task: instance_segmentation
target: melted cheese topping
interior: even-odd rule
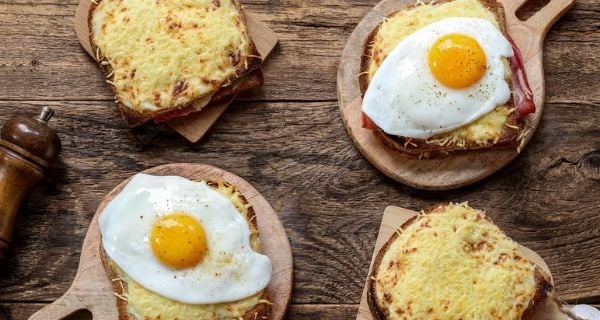
[[[453,0],[453,1],[438,5],[423,4],[410,9],[399,11],[388,17],[382,22],[371,45],[371,56],[368,71],[370,81],[383,61],[398,43],[417,30],[437,21],[451,17],[465,17],[486,19],[499,28],[499,24],[494,15],[477,0]],[[495,110],[485,115],[472,123],[450,132],[434,136],[427,141],[432,143],[445,142],[471,141],[481,145],[492,143],[502,136],[507,115],[510,110],[507,106],[498,106]],[[510,83],[511,79],[511,71],[507,60],[504,58],[506,81]]]
[[[185,106],[196,99],[212,94],[228,81],[236,77],[236,73],[243,69],[252,50],[251,44],[241,12],[232,0],[130,0],[126,1],[114,0],[102,0],[92,13],[91,24],[91,39],[99,49],[100,60],[107,61],[113,71],[110,83],[114,85],[118,99],[126,106],[139,112],[149,112]]]
[[[508,238],[501,230],[487,219],[483,212],[471,208],[466,204],[452,204],[435,211],[444,211],[420,215],[417,220],[400,233],[397,239],[391,244],[381,260],[375,281],[377,300],[390,319],[520,319],[536,292],[535,266],[520,253],[517,243]]]
[[[249,297],[235,302],[227,303],[202,305],[186,304],[165,298],[159,295],[154,294],[132,280],[124,276],[123,278],[127,285],[128,293],[126,296],[128,303],[128,312],[137,319],[142,320],[165,320],[188,319],[237,319],[241,317],[249,310],[255,307],[259,302],[261,293]]]
[[[260,303],[270,303],[260,299],[262,292],[257,293],[257,294],[235,302],[215,304],[187,304],[172,300],[166,298],[146,289],[131,279],[112,262],[111,266],[119,276],[119,281],[123,281],[127,293],[123,298],[127,300],[127,304],[128,312],[137,319],[152,320],[201,319],[236,319],[240,318],[249,310],[250,310]],[[218,183],[212,187],[229,198],[238,211],[249,220],[249,210],[251,205],[244,202],[241,194],[233,186],[223,183]],[[258,236],[258,230],[250,223],[251,233],[250,242],[252,249],[258,252],[260,251],[260,242]]]
[[[480,145],[484,145],[490,143],[494,143],[502,137],[507,118],[514,109],[507,106],[498,106],[493,110],[484,116],[469,124],[448,133],[441,134],[431,137],[425,141],[429,144],[445,145],[453,143],[459,144],[468,141],[475,142]]]

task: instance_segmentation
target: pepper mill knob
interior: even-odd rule
[[[23,153],[21,148],[31,155],[22,154],[44,168],[48,167],[59,155],[61,148],[61,142],[56,134],[47,124],[54,114],[53,110],[47,107],[43,107],[37,118],[32,118],[20,116],[14,117],[8,120],[2,129],[0,136],[0,143],[11,148],[18,147],[16,152]]]
[[[14,117],[7,121],[0,132],[0,265],[4,262],[11,240],[16,215],[22,201],[33,186],[43,178],[45,169],[58,158],[61,148],[60,140],[54,131],[47,124],[54,114],[52,109],[44,107],[37,118],[32,118],[20,116]]]

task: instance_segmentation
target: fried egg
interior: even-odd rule
[[[506,80],[504,58],[513,56],[512,46],[494,24],[482,18],[453,17],[434,22],[416,31],[398,43],[382,63],[375,73],[364,96],[362,110],[373,122],[387,134],[422,139],[429,138],[437,134],[451,131],[473,122],[508,101],[511,95],[509,84]]]
[[[236,301],[253,295],[266,288],[271,278],[272,265],[268,257],[252,250],[250,242],[250,229],[247,221],[237,210],[228,198],[211,188],[204,182],[194,182],[178,176],[154,176],[138,173],[104,209],[99,219],[103,248],[112,261],[129,277],[147,289],[174,301],[191,304],[212,304]]]

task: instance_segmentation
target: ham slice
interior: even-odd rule
[[[529,114],[535,113],[536,108],[533,99],[533,94],[528,82],[528,80],[520,50],[509,35],[505,33],[505,36],[512,46],[514,53],[513,57],[509,59],[512,72],[512,79],[513,87],[512,94],[513,104],[515,107],[520,120]]]

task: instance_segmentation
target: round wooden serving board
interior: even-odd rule
[[[418,212],[398,207],[390,206],[385,209],[380,227],[373,254],[368,274],[370,275],[373,264],[378,253],[383,246],[398,229],[407,221],[418,214]],[[567,320],[571,319],[565,314],[561,312],[554,297],[555,293],[551,292],[548,298],[544,300],[542,305],[538,307],[531,320]],[[546,263],[537,253],[530,249],[520,245],[521,253],[550,276],[550,281],[553,285],[552,275]],[[375,320],[370,310],[367,299],[367,286],[368,280],[367,278],[363,292],[357,315],[356,320]]]
[[[519,154],[515,149],[465,152],[454,153],[445,158],[424,160],[409,159],[383,145],[370,130],[362,128],[361,115],[361,102],[358,78],[361,58],[365,41],[370,32],[389,14],[415,4],[415,0],[383,0],[368,13],[355,29],[349,38],[343,52],[338,71],[337,88],[339,105],[344,124],[350,136],[362,154],[376,167],[391,178],[413,187],[422,189],[443,190],[456,188],[474,183],[492,174],[507,164]],[[531,129],[525,139],[525,144],[528,143],[539,123],[543,109],[544,98],[543,41],[547,32],[557,19],[565,13],[573,5],[575,0],[552,0],[527,20],[521,22],[514,13],[528,0],[499,0],[505,7],[508,32],[521,50],[524,62],[537,109],[535,114],[528,116]]]
[[[224,181],[234,184],[253,206],[256,213],[262,248],[263,253],[269,257],[273,265],[273,272],[271,281],[267,289],[272,304],[272,320],[282,320],[291,297],[292,287],[292,271],[293,265],[291,248],[285,231],[275,212],[269,204],[254,187],[238,176],[224,170],[209,165],[195,164],[169,164],[156,167],[143,171],[143,173],[160,176],[176,175],[197,181],[203,180]],[[72,285],[62,297],[31,316],[29,320],[50,320],[61,319],[79,310],[86,309],[92,313],[94,320],[117,320],[116,298],[113,294],[112,284],[107,275],[100,259],[100,248],[101,238],[98,225],[98,217],[108,203],[123,189],[130,179],[127,179],[110,192],[99,205],[88,230],[83,245],[78,270]]]
[[[200,140],[225,111],[235,98],[235,96],[221,103],[207,106],[200,111],[181,118],[172,120],[167,123],[190,142],[194,143]],[[276,46],[279,40],[276,34],[259,20],[255,15],[248,11],[244,10],[245,17],[249,35],[252,39],[260,55],[264,61]],[[89,20],[89,12],[91,4],[90,0],[81,0],[78,5],[75,15],[75,29],[78,40],[85,51],[94,59],[96,59],[95,54],[92,50],[89,37],[90,33],[88,22]]]

